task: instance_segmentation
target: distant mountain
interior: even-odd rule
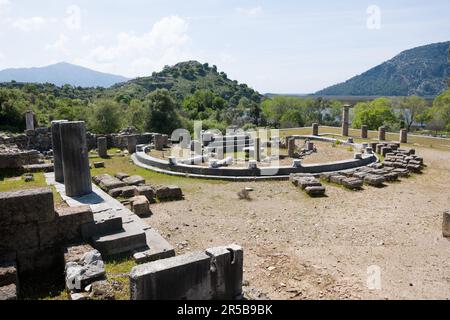
[[[83,67],[63,62],[44,67],[34,68],[21,68],[7,69],[0,71],[0,82],[7,82],[12,81],[30,83],[51,83],[60,86],[67,84],[83,87],[109,87],[118,83],[127,81],[128,79],[124,77],[95,71],[84,67]]]
[[[411,95],[426,96],[436,96],[447,89],[447,80],[450,75],[449,68],[449,51],[450,41],[447,42],[437,43],[414,48],[403,52],[392,59],[377,66],[362,74],[352,78],[346,82],[329,87],[318,92],[314,95],[325,96],[407,96]]]
[[[193,94],[198,90],[209,90],[226,100],[230,106],[235,106],[239,104],[240,99],[245,97],[254,102],[259,103],[263,97],[261,94],[246,85],[235,80],[230,80],[225,72],[219,72],[216,66],[211,66],[207,63],[203,64],[196,61],[188,61],[186,62],[181,62],[173,66],[167,66],[160,72],[155,72],[149,77],[144,77],[131,80],[114,86],[109,89],[110,94],[126,96],[133,98],[143,99],[149,93],[157,89],[167,89],[180,101],[186,97]]]

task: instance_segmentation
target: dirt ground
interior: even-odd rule
[[[442,237],[442,214],[445,209],[450,209],[450,151],[428,148],[416,148],[418,154],[424,157],[427,167],[422,175],[416,175],[380,189],[367,187],[362,191],[354,192],[332,185],[327,185],[327,198],[310,198],[287,181],[227,183],[211,183],[192,179],[192,188],[187,188],[184,201],[155,204],[150,207],[154,215],[145,221],[158,230],[171,243],[177,247],[177,254],[233,243],[241,245],[244,249],[244,277],[245,293],[248,298],[293,299],[450,299],[450,241]],[[371,265],[380,268],[381,288],[369,290],[367,283]],[[246,187],[252,187],[251,200],[239,200],[237,192]]]

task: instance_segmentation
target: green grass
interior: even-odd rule
[[[46,183],[45,178],[43,173],[33,173],[34,181],[26,182],[24,181],[22,173],[16,170],[3,170],[0,174],[0,192],[7,192],[32,189],[49,187]],[[61,204],[63,201],[60,195],[52,185],[51,187],[53,192],[54,200],[55,204]]]
[[[408,135],[408,145],[413,146],[418,146],[430,148],[434,148],[448,150],[450,149],[450,139],[441,139],[419,135],[417,136],[413,133]],[[378,133],[375,131],[368,131],[368,139],[363,139],[359,138],[361,131],[358,129],[349,129],[349,135],[354,137],[354,142],[367,142],[378,139]],[[280,129],[280,137],[284,137],[290,135],[303,135],[312,133],[312,129],[309,127],[303,127],[305,128],[285,129]],[[328,134],[325,136],[335,138],[342,139],[340,127],[319,126],[319,134]],[[399,132],[386,132],[386,139],[390,141],[399,141]]]
[[[123,157],[112,157],[107,159],[95,158],[90,159],[91,162],[100,161],[105,161],[105,168],[94,168],[90,171],[92,176],[103,174],[108,174],[113,175],[119,172],[122,172],[131,175],[141,175],[146,181],[146,183],[153,185],[176,185],[182,188],[183,192],[196,192],[199,190],[198,185],[224,184],[228,182],[223,181],[202,179],[197,179],[177,176],[173,176],[159,173],[136,166],[131,160],[129,156]]]

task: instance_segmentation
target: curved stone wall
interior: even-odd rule
[[[259,179],[288,178],[291,173],[299,173],[316,174],[324,172],[329,172],[346,170],[364,166],[379,160],[375,154],[369,154],[363,155],[361,159],[352,159],[341,161],[320,164],[308,165],[303,165],[299,167],[288,166],[272,167],[263,167],[254,169],[244,168],[234,168],[230,167],[212,168],[195,165],[191,165],[179,164],[175,165],[171,164],[167,161],[155,158],[146,153],[149,147],[139,148],[132,158],[135,164],[144,168],[164,173],[181,175],[194,177],[222,179],[228,180],[261,178]]]

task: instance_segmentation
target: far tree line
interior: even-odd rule
[[[125,127],[133,127],[142,132],[152,132],[171,133],[174,129],[182,127],[192,131],[194,120],[202,120],[204,129],[214,128],[224,131],[231,125],[236,125],[245,129],[260,127],[285,128],[309,126],[316,122],[322,125],[340,126],[343,102],[316,98],[289,97],[279,96],[264,99],[260,104],[243,96],[235,105],[231,106],[226,100],[209,90],[198,90],[180,100],[165,89],[157,89],[143,98],[125,99],[120,95],[113,97],[103,95],[97,90],[92,91],[68,86],[63,87],[58,91],[37,89],[31,85],[18,88],[0,87],[0,131],[21,132],[25,126],[24,115],[27,110],[35,111],[37,124],[41,126],[48,126],[52,120],[61,119],[86,121],[90,131],[97,133],[114,133]],[[450,89],[431,102],[416,96],[392,98],[378,98],[371,101],[357,103],[351,110],[352,128],[358,128],[366,124],[371,131],[385,124],[390,131],[405,128],[411,131],[427,130],[435,133],[450,132]]]

